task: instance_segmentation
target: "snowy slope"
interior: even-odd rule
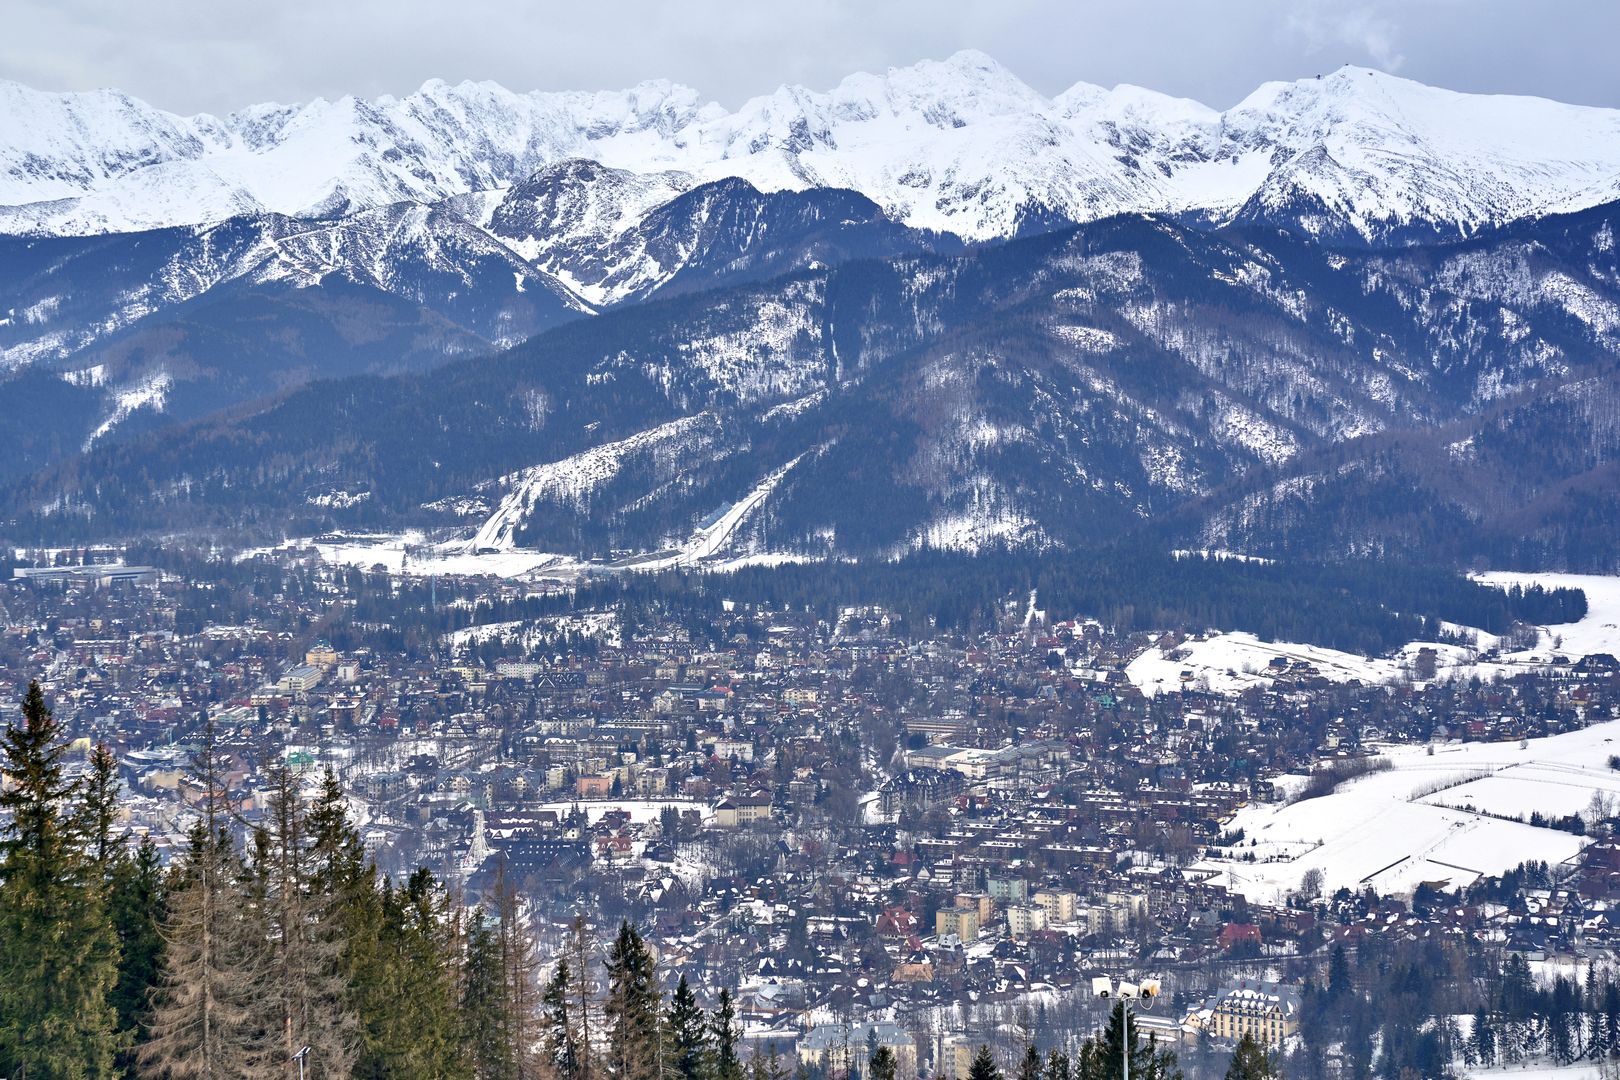
[[[562,281],[594,305],[606,306],[663,281],[670,272],[642,243],[622,239],[650,212],[691,188],[695,181],[688,174],[671,171],[645,174],[606,168],[589,160],[569,159],[547,167],[511,187],[490,209],[488,220],[478,222],[520,256]]]
[[[1520,653],[1506,652],[1503,660],[1525,662],[1550,659],[1555,653],[1577,658],[1594,653],[1620,654],[1620,577],[1574,574],[1503,572],[1476,573],[1475,580],[1506,589],[1518,586],[1540,585],[1545,588],[1576,588],[1583,592],[1588,602],[1588,613],[1579,622],[1540,628],[1537,645]]]
[[[1303,204],[1314,205],[1368,237],[1415,222],[1428,222],[1464,235],[1480,225],[1548,212],[1577,209],[1614,199],[1620,191],[1620,173],[1615,160],[1620,113],[1562,105],[1534,98],[1459,94],[1366,70],[1344,68],[1318,81],[1266,84],[1222,118],[1237,147],[1268,147],[1275,166],[1245,205],[1242,213],[1261,219]]]
[[[1519,97],[1465,95],[1358,68],[1293,83],[1266,84],[1226,113],[1131,86],[1108,90],[1082,83],[1049,100],[982,53],[961,52],[944,61],[848,77],[825,93],[787,86],[729,112],[686,87],[657,81],[614,92],[515,93],[492,83],[428,83],[408,97],[254,106],[225,117],[172,115],[116,92],[50,94],[0,82],[0,232],[82,234],[201,223],[263,211],[299,216],[340,214],[400,201],[425,202],[507,188],[544,167],[581,157],[649,180],[624,182],[623,211],[647,201],[628,189],[662,190],[727,177],[745,178],[764,191],[842,186],[859,191],[905,223],[975,238],[1003,236],[1053,220],[1083,221],[1126,211],[1193,212],[1219,219],[1290,220],[1308,231],[1376,239],[1412,231],[1453,235],[1514,218],[1599,204],[1620,196],[1620,112]]]
[[[1326,891],[1370,885],[1382,892],[1408,891],[1423,881],[1449,881],[1453,887],[1502,872],[1530,859],[1563,862],[1590,842],[1587,838],[1505,819],[1552,807],[1584,806],[1595,790],[1613,796],[1620,788],[1620,777],[1600,765],[1620,739],[1620,721],[1610,721],[1571,733],[1520,742],[1447,744],[1430,754],[1425,746],[1397,746],[1383,755],[1394,767],[1347,783],[1331,795],[1286,805],[1260,804],[1244,808],[1227,825],[1243,831],[1242,860],[1210,859],[1195,868],[1218,873],[1216,880],[1254,900],[1272,902],[1298,885],[1308,869],[1322,869]]]
[[[562,460],[533,467],[499,481],[510,490],[480,528],[470,545],[472,550],[503,550],[513,548],[516,534],[538,503],[550,503],[577,509],[588,506],[593,494],[620,474],[630,460],[639,457],[651,458],[666,474],[679,469],[689,456],[709,450],[719,432],[719,421],[713,413],[701,413],[664,424],[616,442],[605,443]]]
[[[230,284],[316,286],[331,277],[442,310],[466,308],[463,320],[494,345],[512,345],[554,319],[592,309],[558,280],[524,260],[499,239],[441,207],[399,203],[328,221],[307,221],[276,215],[238,218],[215,226],[197,226],[112,238],[103,246],[86,245],[48,259],[43,267],[23,267],[0,283],[0,304],[26,315],[0,327],[0,369],[19,368],[38,361],[60,359],[147,318]],[[544,309],[540,319],[512,309]]]

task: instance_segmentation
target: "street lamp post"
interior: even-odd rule
[[[298,1064],[299,1080],[304,1080],[305,1070],[305,1061],[311,1050],[311,1045],[305,1045],[290,1059]]]
[[[1159,979],[1144,979],[1139,983],[1133,983],[1122,980],[1117,984],[1117,993],[1121,1003],[1122,1015],[1121,1035],[1122,1053],[1122,1080],[1130,1080],[1130,1031],[1131,1001],[1138,1001],[1140,1009],[1150,1009],[1161,992],[1161,985]],[[1116,990],[1113,980],[1106,976],[1099,976],[1092,979],[1094,996],[1100,1000],[1107,1000]]]

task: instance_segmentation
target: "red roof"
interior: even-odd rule
[[[1257,943],[1262,942],[1260,928],[1255,924],[1228,923],[1221,930],[1218,941],[1222,949],[1228,949],[1239,942],[1252,941]]]

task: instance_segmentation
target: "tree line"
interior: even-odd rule
[[[196,821],[166,870],[150,836],[137,842],[121,829],[116,760],[104,745],[93,750],[84,776],[69,778],[63,737],[36,682],[27,690],[21,723],[9,725],[0,749],[0,807],[9,813],[0,844],[0,1071],[25,1080],[132,1077],[190,1080],[320,1077],[518,1080],[541,1076],[531,1048],[542,1029],[537,957],[514,892],[498,877],[489,906],[465,910],[429,871],[420,868],[396,885],[370,862],[336,778],[328,773],[313,798],[306,798],[287,768],[270,769],[266,804],[252,821],[229,796],[214,753],[211,726],[194,763]]]
[[[1307,979],[1302,993],[1300,1039],[1288,1056],[1290,1071],[1303,1078],[1342,1076],[1399,1080],[1412,1076],[1447,1078],[1459,1076],[1458,1063],[1468,1069],[1518,1065],[1547,1060],[1561,1066],[1584,1060],[1610,1066],[1620,1054],[1620,984],[1614,972],[1591,963],[1583,977],[1563,975],[1538,983],[1524,955],[1513,951],[1502,955],[1471,942],[1434,939],[1396,943],[1368,936],[1352,950],[1335,945],[1320,978]]]

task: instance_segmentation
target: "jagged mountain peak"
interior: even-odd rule
[[[940,61],[925,60],[905,67],[891,67],[883,75],[859,74],[848,76],[826,95],[810,94],[837,104],[879,98],[893,116],[915,111],[936,122],[950,117],[961,122],[1023,112],[1044,112],[1052,103],[991,57],[977,50],[961,50]]]
[[[1291,227],[1338,241],[1379,241],[1388,237],[1464,235],[1483,227],[1554,210],[1576,208],[1585,193],[1596,202],[1612,196],[1612,178],[1620,167],[1620,112],[1529,97],[1462,94],[1365,68],[1346,67],[1317,78],[1264,85],[1223,117],[1238,146],[1269,155],[1270,169],[1239,210],[1236,217]]]
[[[859,190],[899,221],[972,239],[1007,237],[1040,222],[1087,221],[1122,212],[1190,213],[1219,221],[1251,218],[1359,243],[1455,235],[1520,217],[1577,209],[1613,197],[1620,174],[1620,112],[1525,97],[1462,94],[1351,66],[1310,79],[1264,84],[1226,112],[1138,87],[1077,84],[1050,100],[987,55],[969,49],[941,60],[846,77],[828,91],[787,85],[729,111],[687,86],[657,79],[618,91],[512,91],[492,82],[430,80],[404,97],[318,99],[304,104],[252,106],[220,118],[175,116],[113,91],[53,96],[10,84],[0,92],[0,233],[85,234],[217,221],[251,207],[297,216],[331,215],[402,200],[427,202],[510,187],[556,161],[584,157],[632,173],[681,172],[700,182],[739,176],[764,191],[833,187]]]

